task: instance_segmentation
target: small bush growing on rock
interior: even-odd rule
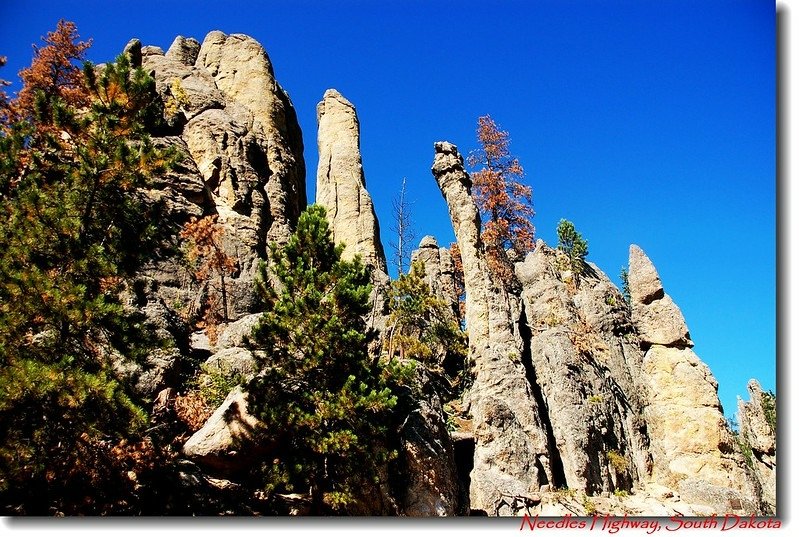
[[[597,509],[596,505],[593,500],[584,493],[583,494],[582,504],[587,516],[588,515],[591,516],[597,513]]]
[[[608,460],[613,468],[619,473],[623,473],[627,470],[628,466],[628,462],[626,458],[616,450],[610,450],[607,455]]]
[[[776,397],[774,393],[769,391],[763,393],[762,398],[762,403],[761,403],[765,418],[772,431],[776,433],[777,425],[777,420]]]
[[[214,214],[199,219],[193,218],[182,229],[180,236],[188,241],[188,247],[187,256],[189,261],[195,265],[194,276],[199,283],[208,287],[208,295],[205,302],[202,323],[212,343],[216,340],[216,328],[219,322],[227,322],[229,317],[226,277],[235,274],[237,267],[236,260],[225,252],[223,245],[224,227],[217,222],[218,215]],[[215,277],[219,279],[216,286]]]
[[[190,101],[187,94],[184,89],[179,78],[176,78],[171,81],[169,93],[164,100],[164,111],[168,121],[172,120],[177,117],[181,110],[190,104]]]
[[[588,244],[576,230],[573,223],[562,218],[557,228],[558,242],[558,249],[566,253],[569,258],[571,268],[574,274],[579,275],[583,273],[587,267],[585,259],[588,254]]]

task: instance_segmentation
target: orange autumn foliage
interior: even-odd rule
[[[485,247],[490,269],[506,284],[513,280],[512,260],[507,256],[507,250],[513,249],[517,256],[524,256],[534,248],[535,230],[531,220],[535,214],[532,205],[532,189],[521,182],[524,178],[524,171],[517,158],[511,155],[509,150],[510,140],[508,132],[501,130],[489,115],[478,118],[477,136],[481,147],[468,157],[469,166],[480,169],[472,173],[473,187],[473,196],[480,212],[483,223],[482,237]]]
[[[215,340],[216,326],[219,322],[228,322],[228,310],[226,276],[234,274],[237,269],[237,264],[234,258],[225,253],[222,244],[224,229],[217,221],[218,215],[210,215],[200,219],[192,218],[190,222],[186,223],[180,234],[181,237],[188,240],[190,245],[188,255],[189,260],[196,263],[194,277],[200,282],[211,282],[215,274],[219,279],[218,295],[210,295],[205,306],[202,323],[212,341]],[[218,299],[221,299],[221,316],[218,311],[220,305]]]
[[[14,111],[18,118],[30,118],[36,116],[36,96],[39,90],[50,96],[57,96],[69,106],[80,108],[86,106],[90,101],[89,93],[83,82],[82,70],[75,62],[84,62],[86,50],[91,46],[91,41],[78,41],[79,37],[75,23],[61,19],[58,23],[56,29],[41,40],[46,44],[42,47],[34,46],[34,58],[30,67],[21,70],[19,74],[23,86],[13,104]]]

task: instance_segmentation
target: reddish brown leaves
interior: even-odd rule
[[[225,229],[217,222],[218,215],[211,215],[198,219],[194,218],[186,224],[180,234],[181,237],[188,240],[190,245],[188,253],[189,260],[195,264],[195,277],[199,282],[209,284],[209,295],[203,308],[203,318],[200,324],[212,342],[215,340],[217,323],[228,321],[228,311],[226,277],[236,272],[237,264],[234,258],[226,254],[222,246],[222,237]],[[219,286],[215,289],[211,284],[216,276],[219,281]]]
[[[200,429],[211,415],[214,409],[210,408],[202,394],[198,391],[192,391],[184,395],[180,395],[176,397],[174,404],[176,414],[179,420],[185,424],[192,433]]]
[[[221,245],[221,238],[224,232],[223,227],[217,223],[218,215],[211,215],[198,219],[194,218],[186,224],[180,234],[181,237],[190,241],[189,260],[200,262],[194,276],[201,281],[209,280],[213,272],[224,273],[235,273],[236,265],[235,260],[226,254]]]
[[[83,82],[82,70],[75,64],[84,60],[86,51],[91,45],[91,40],[86,42],[78,41],[79,37],[75,24],[69,21],[60,20],[55,31],[49,33],[42,39],[46,45],[40,48],[34,45],[34,58],[31,66],[20,71],[19,75],[23,85],[13,106],[16,114],[21,118],[35,117],[36,93],[40,90],[48,95],[60,97],[67,105],[79,108],[89,104],[89,94]]]
[[[510,140],[507,132],[501,130],[487,114],[478,119],[477,137],[481,147],[468,157],[469,166],[481,168],[472,173],[474,198],[484,223],[482,234],[490,269],[504,282],[509,283],[513,278],[512,260],[507,256],[507,250],[513,249],[518,256],[523,256],[534,248],[534,227],[531,221],[534,215],[532,203],[532,188],[522,183],[524,171],[517,158],[511,155],[509,149]]]

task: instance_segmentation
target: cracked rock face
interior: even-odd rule
[[[229,321],[235,320],[255,310],[254,283],[260,261],[266,257],[267,244],[273,241],[281,243],[287,240],[306,201],[302,138],[293,108],[285,92],[275,80],[271,62],[263,49],[253,38],[211,31],[201,44],[195,39],[178,36],[166,53],[154,47],[141,47],[141,65],[154,75],[157,90],[171,111],[166,119],[174,133],[154,140],[157,145],[176,147],[184,158],[178,167],[156,181],[153,196],[166,203],[168,210],[166,222],[178,231],[192,217],[215,215],[221,228],[221,246],[225,253],[236,261],[236,271],[226,279]],[[204,307],[203,300],[213,289],[195,289],[180,254],[162,261],[142,277],[157,279],[156,285],[148,284],[143,301],[159,300],[185,318],[189,318]],[[219,286],[219,282],[210,282],[208,287]]]
[[[648,440],[643,430],[641,393],[636,377],[643,356],[632,333],[623,297],[607,277],[593,266],[575,283],[571,274],[565,277],[558,267],[558,253],[540,241],[524,262],[516,264],[516,273],[522,286],[523,312],[519,325],[526,329],[527,348],[525,357],[546,411],[546,422],[553,459],[557,461],[563,482],[557,485],[585,491],[589,494],[611,493],[617,490],[628,490],[646,480],[651,467]]]
[[[506,497],[529,496],[554,480],[547,437],[536,400],[522,363],[522,340],[514,326],[514,311],[518,311],[518,301],[506,293],[503,286],[494,282],[489,274],[480,237],[480,217],[470,193],[471,181],[463,166],[463,159],[454,145],[447,142],[437,142],[435,146],[435,157],[432,172],[447,203],[450,216],[462,256],[466,294],[466,320],[469,337],[469,357],[473,365],[474,383],[468,396],[469,411],[474,421],[474,464],[470,477],[470,501],[472,509],[479,509],[491,514],[515,514],[509,508],[497,508]]]
[[[400,431],[402,449],[401,453],[403,480],[406,484],[403,488],[398,499],[403,515],[416,517],[425,516],[452,516],[458,514],[459,486],[454,456],[453,442],[447,429],[441,401],[430,375],[424,368],[419,367],[416,371],[417,379],[421,387],[423,397],[407,417]]]

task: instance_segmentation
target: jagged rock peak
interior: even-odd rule
[[[757,380],[751,378],[747,387],[750,397],[750,402],[745,402],[739,399],[739,421],[742,433],[747,437],[752,448],[765,453],[774,453],[776,449],[775,433],[767,415],[767,409],[771,405],[771,411],[775,411],[773,398],[765,393]]]
[[[551,433],[552,457],[561,464],[564,481],[555,484],[596,494],[637,488],[647,479],[651,461],[645,428],[638,376],[643,355],[632,331],[622,296],[604,273],[595,267],[577,281],[561,270],[560,252],[539,242],[523,262],[516,264],[515,269],[522,287],[523,309],[519,319],[519,330],[525,333],[529,377],[535,379],[534,387],[548,410],[547,428]]]
[[[746,463],[727,426],[717,392],[718,384],[710,370],[691,349],[693,345],[683,315],[669,295],[664,293],[660,279],[652,263],[639,247],[633,245],[630,249],[629,281],[632,306],[632,320],[638,331],[642,347],[647,349],[641,366],[646,405],[645,412],[653,459],[653,477],[656,482],[677,489],[685,501],[709,505],[721,512],[730,512],[741,505],[748,512],[758,511],[760,494],[746,470]]]
[[[686,322],[681,311],[673,301],[669,295],[665,294],[660,278],[653,264],[640,247],[631,244],[629,259],[629,284],[632,306],[632,319],[637,326],[642,342],[647,345],[656,344],[671,346],[688,347],[693,346]]]
[[[663,286],[661,280],[655,267],[651,261],[640,247],[634,244],[629,247],[629,283],[631,296],[632,300],[641,303],[648,303],[663,296]]]
[[[751,467],[762,492],[762,497],[768,512],[776,512],[776,477],[777,451],[775,423],[776,417],[776,399],[772,394],[764,392],[757,380],[753,379],[748,382],[748,391],[751,399],[747,403],[738,398],[738,420],[740,427],[739,435],[742,443],[751,447],[751,453],[747,462]]]
[[[142,64],[142,44],[140,40],[136,38],[132,38],[126,45],[122,52],[129,56],[130,62],[132,67],[140,67]]]
[[[421,261],[425,268],[425,280],[434,296],[440,299],[448,306],[451,313],[450,321],[456,322],[458,318],[459,304],[459,299],[455,274],[455,267],[449,249],[439,246],[434,236],[426,235],[420,242],[418,249],[411,254],[411,262]]]
[[[360,254],[365,263],[386,274],[387,270],[385,255],[380,239],[379,227],[371,197],[367,191],[360,151],[360,126],[355,107],[335,89],[328,89],[317,107],[319,162],[317,173],[316,202],[325,207],[335,241],[345,243],[344,256],[348,259]]]
[[[195,38],[186,38],[183,36],[177,36],[165,54],[166,58],[174,59],[186,65],[190,66],[194,65],[199,54],[200,48],[200,44]]]

